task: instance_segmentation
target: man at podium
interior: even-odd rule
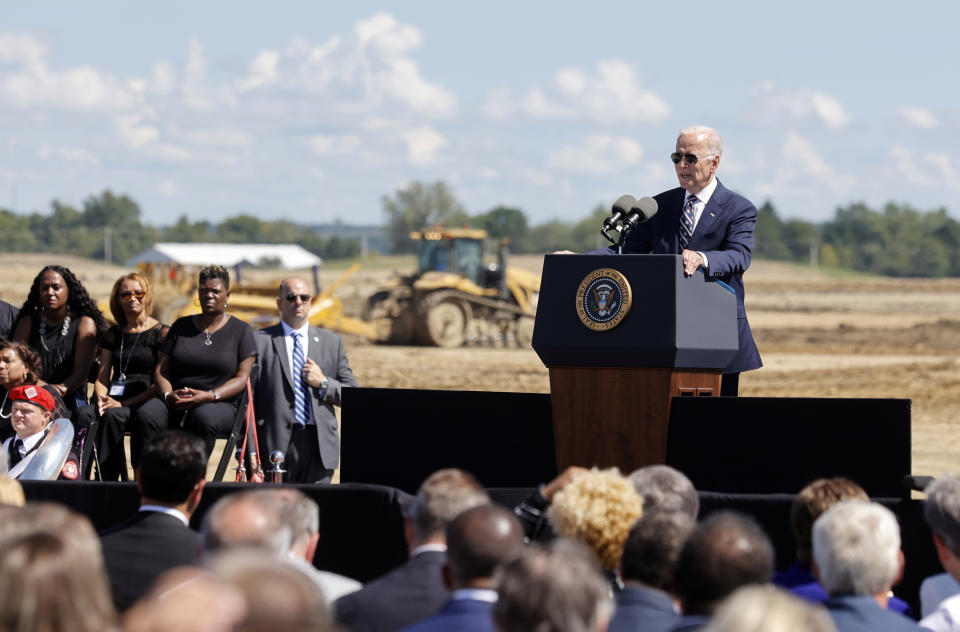
[[[739,376],[741,372],[760,368],[762,363],[747,320],[744,308],[743,272],[749,267],[757,217],[756,207],[744,197],[727,189],[715,176],[722,153],[722,141],[718,133],[710,127],[697,125],[683,128],[678,135],[675,152],[671,154],[680,186],[654,196],[659,210],[649,221],[640,224],[628,234],[622,251],[626,254],[682,254],[685,275],[690,276],[702,267],[704,274],[722,280],[736,291],[739,347],[735,356],[723,370],[721,395],[734,396],[738,393]],[[615,254],[616,247],[608,247],[587,254]]]

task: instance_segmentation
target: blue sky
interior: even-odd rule
[[[107,187],[137,199],[148,223],[165,224],[182,215],[216,221],[241,212],[302,222],[380,223],[380,198],[414,180],[446,180],[472,214],[502,204],[522,208],[534,222],[555,218],[573,220],[625,193],[649,195],[677,185],[668,158],[679,127],[698,122],[716,127],[726,141],[719,178],[758,204],[770,198],[782,216],[824,221],[838,206],[861,200],[877,208],[890,200],[925,209],[944,207],[960,219],[960,107],[956,35],[960,2],[834,2],[741,2],[426,2],[383,3],[257,2],[45,2],[5,6],[0,41],[0,207],[46,212],[53,197],[74,205]]]

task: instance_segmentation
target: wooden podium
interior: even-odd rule
[[[674,396],[719,396],[721,371],[738,350],[736,297],[730,288],[699,273],[686,279],[680,255],[546,255],[532,345],[549,370],[558,473],[570,465],[618,467],[624,474],[644,465],[665,462],[670,403]],[[627,313],[603,323],[610,314],[596,307],[611,308],[604,300],[606,294],[616,307],[617,287],[629,288],[618,305],[621,312],[630,303]]]

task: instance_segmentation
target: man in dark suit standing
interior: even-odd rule
[[[451,596],[442,579],[442,570],[447,560],[446,528],[461,513],[476,506],[489,504],[490,498],[473,476],[461,470],[450,468],[434,472],[421,484],[409,516],[405,516],[405,533],[411,558],[402,565],[365,585],[361,590],[342,596],[335,604],[337,622],[352,632],[390,632],[422,620],[438,612]]]
[[[115,604],[121,612],[145,594],[160,574],[172,567],[195,564],[199,535],[189,528],[189,520],[201,499],[207,459],[203,441],[194,435],[178,431],[171,431],[158,436],[146,445],[141,457],[139,478],[137,484],[141,494],[141,504],[137,515],[125,523],[101,533],[103,554]]]
[[[655,196],[659,209],[656,215],[630,232],[624,244],[624,254],[682,254],[686,276],[692,276],[700,267],[708,277],[718,278],[736,291],[739,343],[738,352],[724,369],[721,390],[721,395],[738,395],[739,373],[761,367],[762,363],[745,314],[742,274],[750,265],[757,211],[750,201],[722,185],[715,176],[720,163],[723,145],[719,134],[711,128],[699,125],[683,128],[678,135],[675,152],[671,154],[680,186]],[[617,249],[610,247],[590,254],[613,253]]]
[[[524,544],[523,530],[519,522],[509,510],[491,505],[482,505],[463,512],[449,525],[446,532],[447,547],[447,563],[443,570],[444,583],[452,592],[451,598],[434,616],[406,628],[401,632],[443,632],[449,630],[469,632],[494,632],[491,607],[497,598],[495,579],[496,572],[517,554]]]
[[[280,284],[277,302],[282,321],[257,332],[256,339],[260,368],[254,394],[254,401],[258,415],[257,428],[262,462],[267,465],[271,451],[279,450],[285,453],[286,483],[329,483],[339,460],[339,445],[338,424],[333,406],[340,404],[342,386],[358,386],[349,366],[341,337],[326,330],[310,326],[308,320],[311,298],[307,284],[300,278],[288,278]]]

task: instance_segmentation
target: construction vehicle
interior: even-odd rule
[[[467,342],[513,342],[526,348],[531,344],[540,283],[539,274],[506,266],[506,241],[502,242],[497,262],[484,265],[484,246],[489,234],[481,229],[435,227],[410,233],[410,238],[419,242],[418,269],[413,274],[396,278],[369,298],[364,311],[364,319],[376,327],[378,341],[399,344],[416,344],[457,347]]]

